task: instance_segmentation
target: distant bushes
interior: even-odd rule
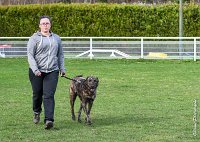
[[[0,7],[0,36],[29,36],[38,29],[38,20],[39,16],[44,15],[48,15],[52,17],[53,23],[52,30],[61,36],[179,36],[179,5],[175,4],[161,5],[137,5],[103,4],[50,4],[48,5],[33,5],[11,6],[4,6]],[[184,13],[184,36],[200,36],[200,6],[196,5],[185,5],[183,9]]]

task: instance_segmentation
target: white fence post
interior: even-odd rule
[[[143,38],[141,36],[141,56],[142,60],[144,57],[143,44],[144,46],[143,42]]]
[[[197,42],[196,44],[196,38],[194,38],[194,61],[196,61],[196,46]]]
[[[91,60],[94,56],[92,52],[92,43],[93,45],[92,41],[92,37],[90,37],[90,52],[88,56],[89,56]]]

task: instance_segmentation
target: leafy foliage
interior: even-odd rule
[[[137,36],[171,36],[171,37],[179,35],[179,5],[175,4],[155,5],[131,5],[109,4],[50,4],[46,5],[32,5],[10,6],[0,6],[0,27],[0,36],[29,36],[38,29],[38,22],[39,16],[44,15],[48,15],[52,17],[53,23],[52,30],[61,36]],[[200,5],[184,5],[183,9],[184,21],[184,36],[199,36],[200,34],[199,30],[200,26]]]

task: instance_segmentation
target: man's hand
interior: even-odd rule
[[[62,76],[66,76],[66,73],[64,72],[60,72],[61,77]]]
[[[36,73],[36,76],[41,76],[42,74],[40,71]]]

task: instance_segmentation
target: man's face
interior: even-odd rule
[[[49,19],[48,18],[44,18],[40,20],[40,22],[39,26],[41,30],[41,32],[48,33],[51,27],[51,24]]]

